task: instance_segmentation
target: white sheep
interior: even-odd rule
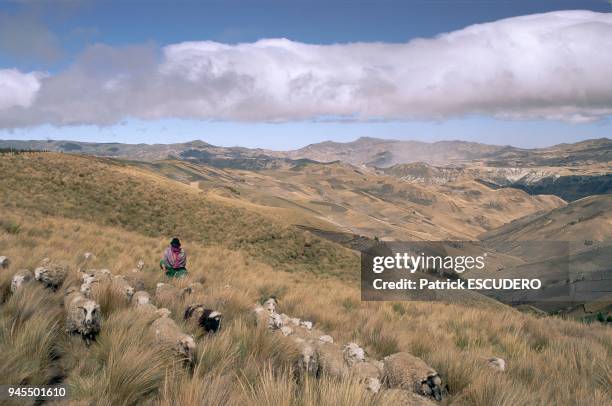
[[[113,277],[111,284],[112,288],[121,294],[125,296],[127,301],[131,301],[132,297],[134,294],[134,288],[127,282],[123,276],[119,275]]]
[[[319,337],[319,341],[325,343],[325,342],[330,343],[334,343],[334,338],[329,335],[323,335]]]
[[[102,282],[107,281],[111,281],[112,277],[110,270],[106,269],[88,269],[90,270],[83,271],[81,276],[84,283]]]
[[[495,357],[494,358],[490,358],[487,362],[487,366],[495,370],[500,372],[504,372],[506,367],[506,363],[504,359]]]
[[[357,343],[352,342],[343,347],[343,352],[344,358],[346,362],[350,367],[358,363],[365,361],[365,351]]]
[[[179,289],[175,286],[171,284],[167,283],[158,283],[156,286],[155,298],[157,303],[169,304],[176,300],[180,297],[180,293]]]
[[[5,256],[0,256],[0,267],[1,269],[5,269],[9,267],[10,263],[11,262],[9,258]]]
[[[421,359],[414,356],[408,353],[401,352],[383,358],[384,370],[384,379],[390,388],[396,388],[410,390],[418,394],[441,400],[446,391],[442,386],[442,382],[438,373]]]
[[[278,304],[278,300],[274,297],[270,297],[264,302],[263,306],[268,312],[272,313],[276,311],[276,308]]]
[[[272,312],[261,306],[256,306],[254,309],[257,325],[265,326],[269,329],[273,330],[277,330],[283,328],[283,321],[281,315],[273,311]]]
[[[136,267],[137,271],[142,271],[145,265],[145,262],[141,259],[140,259],[137,264]]]
[[[285,336],[289,336],[289,335],[293,334],[293,330],[291,327],[287,326],[284,326],[280,328],[280,332]]]
[[[311,330],[313,326],[313,323],[309,321],[301,321],[300,324],[301,327],[303,327],[308,330]]]
[[[63,283],[67,275],[67,269],[63,265],[55,264],[49,264],[49,265],[36,268],[35,271],[35,279],[43,284],[47,287],[51,288],[55,290]]]
[[[148,292],[144,291],[139,291],[135,292],[132,298],[132,303],[136,306],[145,304],[150,303],[150,296]]]
[[[157,342],[174,350],[178,354],[183,357],[191,363],[194,361],[195,352],[196,346],[193,337],[182,332],[177,324],[170,317],[161,317],[154,321],[151,327]]]
[[[14,293],[23,285],[31,281],[35,277],[30,270],[26,269],[19,269],[13,276],[11,280],[10,292]]]
[[[158,314],[159,309],[154,305],[151,303],[146,303],[140,304],[137,302],[134,303],[135,310],[142,313],[146,315],[157,315],[160,317],[162,316]]]
[[[172,313],[171,312],[169,309],[165,308],[158,308],[155,313],[157,316],[158,317],[162,318],[163,317],[170,317]]]
[[[145,289],[145,285],[144,280],[139,277],[139,275],[135,274],[128,274],[130,273],[123,275],[122,276],[127,283],[134,288],[134,291],[144,291]]]
[[[367,390],[373,393],[378,393],[382,386],[381,381],[383,370],[383,364],[379,361],[364,361],[362,362],[357,362],[350,367],[350,373],[358,379],[358,381],[364,384]]]
[[[345,378],[349,373],[349,368],[345,362],[342,349],[336,344],[325,342],[317,342],[316,347],[317,355],[319,366],[318,374],[330,376],[336,378]]]
[[[81,335],[85,340],[87,344],[96,337],[100,330],[101,323],[100,306],[94,300],[86,298],[79,291],[69,291],[64,300],[64,304],[66,313],[66,329],[68,333],[75,333]]]

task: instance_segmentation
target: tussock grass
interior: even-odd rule
[[[56,153],[17,154],[0,155],[0,206],[10,210],[18,208],[37,213],[92,221],[99,225],[117,226],[146,235],[166,238],[175,235],[210,246],[221,246],[243,251],[276,268],[288,271],[307,271],[315,273],[327,273],[355,279],[355,274],[345,270],[358,267],[358,260],[356,255],[329,242],[283,224],[253,211],[219,203],[197,189],[123,162],[109,159]],[[96,247],[98,252],[106,252],[109,247]],[[21,244],[29,244],[26,239]]]
[[[381,403],[378,397],[369,396],[354,382],[328,379],[296,381],[291,370],[297,351],[288,339],[257,328],[249,311],[252,305],[270,293],[279,296],[281,311],[310,320],[340,343],[356,340],[371,356],[380,357],[396,351],[413,352],[439,371],[448,383],[450,391],[449,404],[491,405],[606,404],[610,398],[612,347],[612,329],[602,325],[588,325],[552,317],[538,318],[508,308],[435,303],[364,303],[359,300],[358,285],[339,278],[307,272],[282,272],[250,255],[221,246],[205,245],[186,239],[190,274],[185,280],[167,281],[156,264],[167,241],[123,229],[75,220],[0,210],[0,216],[21,225],[18,235],[0,231],[0,252],[14,261],[9,269],[0,271],[0,291],[6,291],[13,271],[24,267],[32,269],[45,257],[68,262],[72,270],[68,281],[77,281],[76,268],[109,268],[114,274],[136,275],[152,295],[159,280],[182,287],[193,281],[204,281],[204,291],[169,304],[174,319],[188,332],[196,335],[197,349],[193,368],[184,367],[175,357],[156,346],[149,333],[150,318],[138,316],[123,300],[102,289],[98,298],[103,305],[102,333],[89,348],[79,338],[65,335],[61,302],[63,288],[53,293],[32,282],[14,295],[7,295],[0,305],[0,354],[0,382],[41,384],[59,379],[68,384],[74,401],[84,404],[239,405],[249,404],[336,405],[365,405]],[[184,304],[200,302],[224,313],[223,327],[219,335],[202,335],[194,325],[182,322]],[[507,372],[498,374],[485,366],[484,360],[495,355],[507,360]],[[145,271],[134,274],[130,271],[141,257],[145,262]],[[81,263],[84,251],[97,255],[88,264]]]

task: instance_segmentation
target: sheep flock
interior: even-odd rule
[[[319,329],[311,322],[279,312],[279,299],[270,297],[254,306],[252,313],[257,326],[292,342],[299,354],[294,365],[296,378],[328,376],[337,379],[355,379],[367,390],[395,404],[430,405],[442,400],[449,392],[441,375],[420,358],[405,352],[394,353],[379,360],[370,357],[357,342],[337,343],[332,336]],[[171,311],[164,306],[178,298],[183,299],[204,289],[202,283],[194,282],[181,289],[170,282],[157,284],[153,294],[146,291],[136,275],[143,270],[144,263],[141,259],[129,275],[113,275],[109,269],[78,269],[80,280],[76,281],[68,277],[67,267],[45,258],[34,272],[26,269],[17,270],[11,280],[10,290],[13,294],[29,283],[39,283],[49,289],[56,290],[63,289],[64,296],[65,332],[81,337],[89,347],[104,327],[104,317],[100,303],[96,302],[96,291],[100,289],[112,289],[132,310],[149,316],[152,321],[149,325],[150,332],[159,346],[169,349],[187,365],[193,364],[197,338],[182,331],[180,326],[171,317]],[[221,329],[222,313],[198,303],[192,303],[186,307],[181,316],[186,323],[192,323],[204,333],[200,339],[206,339],[206,334],[214,334]],[[506,364],[502,358],[490,358],[483,361],[496,373],[505,372]],[[0,267],[5,270],[11,262],[7,257],[0,257]],[[89,260],[94,254],[86,253],[85,260]]]

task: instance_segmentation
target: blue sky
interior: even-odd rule
[[[606,0],[556,1],[513,0],[509,1],[429,1],[241,1],[181,2],[147,1],[112,2],[76,1],[32,3],[28,2],[0,2],[0,69],[16,69],[21,75],[34,72],[43,89],[47,86],[43,76],[60,77],[71,70],[87,71],[78,65],[94,44],[104,44],[118,52],[131,53],[124,48],[152,49],[152,59],[158,58],[168,46],[188,41],[213,41],[225,44],[251,43],[268,38],[286,38],[297,44],[395,43],[404,44],[416,38],[434,38],[439,34],[462,30],[470,25],[497,21],[506,18],[559,10],[589,10],[604,13],[612,13],[612,6]],[[325,140],[347,141],[362,136],[422,140],[461,139],[490,143],[532,147],[599,137],[610,137],[610,116],[607,112],[608,101],[596,97],[597,107],[589,110],[551,112],[552,107],[545,104],[532,111],[506,111],[508,103],[503,108],[470,110],[447,105],[451,112],[438,115],[429,110],[398,118],[399,105],[377,112],[376,120],[323,120],[274,108],[253,116],[247,112],[227,113],[227,109],[193,117],[193,106],[173,113],[150,114],[148,110],[156,110],[157,105],[145,106],[118,119],[112,113],[104,123],[89,119],[91,113],[75,118],[64,112],[50,114],[51,109],[30,110],[30,115],[50,116],[35,121],[11,120],[19,114],[27,115],[28,111],[7,110],[5,121],[10,123],[0,130],[0,139],[66,139],[108,142],[177,142],[198,139],[220,145],[236,145],[277,149],[287,149]],[[96,69],[105,70],[104,57],[98,57]],[[40,95],[35,101],[21,104],[36,107]],[[117,69],[110,58],[109,70]],[[110,77],[103,71],[100,76],[106,80]],[[59,94],[59,100],[71,96]],[[242,100],[230,106],[244,105]],[[575,104],[583,107],[584,99]],[[330,58],[328,52],[320,58]]]

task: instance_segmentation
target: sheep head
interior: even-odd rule
[[[100,307],[95,301],[91,300],[85,300],[78,308],[82,310],[84,317],[83,319],[86,326],[90,326],[97,323],[99,317]]]
[[[442,381],[440,377],[437,373],[433,373],[421,382],[421,392],[425,395],[433,397],[437,400],[441,400],[446,391],[442,386]]]

